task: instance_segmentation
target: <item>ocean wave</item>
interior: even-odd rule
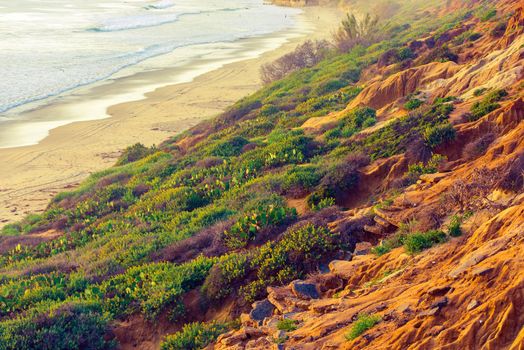
[[[175,1],[171,0],[162,0],[150,5],[146,6],[146,9],[166,9],[175,6]]]
[[[162,15],[145,15],[131,16],[120,18],[116,18],[108,20],[104,23],[96,27],[88,29],[89,31],[102,32],[111,32],[143,28],[157,26],[170,23],[176,22],[179,18],[179,14],[166,14]]]
[[[181,17],[191,15],[197,15],[213,13],[240,11],[250,9],[247,7],[240,7],[236,8],[223,8],[215,10],[201,10],[192,12],[165,14],[154,14],[140,15],[117,18],[110,19],[96,27],[90,28],[87,31],[102,32],[114,32],[119,31],[139,29],[158,26],[176,22]]]

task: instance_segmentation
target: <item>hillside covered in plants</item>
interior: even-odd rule
[[[379,1],[372,9],[366,1],[349,1],[345,7],[352,9],[330,41],[310,41],[261,70],[265,85],[260,91],[237,102],[226,112],[152,148],[136,144],[126,149],[115,166],[93,175],[77,188],[57,195],[42,215],[31,215],[2,229],[0,237],[0,349],[7,349],[304,349],[524,349],[524,8],[521,0],[474,0]]]

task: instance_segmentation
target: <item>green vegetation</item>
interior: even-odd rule
[[[418,108],[425,102],[421,100],[416,98],[412,98],[404,104],[404,107],[408,110],[413,110]]]
[[[345,336],[347,340],[353,340],[357,338],[365,332],[373,327],[380,322],[382,318],[378,315],[359,314],[357,319],[354,323],[351,329]]]
[[[440,243],[444,243],[447,239],[446,235],[443,231],[434,230],[422,233],[414,233],[406,236],[403,242],[405,248],[408,253],[413,254],[419,253],[424,250],[430,248],[435,245]]]
[[[161,345],[161,350],[198,350],[203,348],[216,339],[221,334],[228,330],[228,325],[213,322],[208,324],[202,323],[192,323],[184,325],[182,330],[172,335],[167,336],[165,340]]]
[[[454,215],[453,217],[452,215],[450,222],[448,226],[448,234],[452,237],[457,237],[462,235],[462,231],[461,227],[462,221],[462,217],[458,216],[459,215]]]
[[[446,157],[439,154],[433,154],[431,158],[426,163],[422,162],[416,163],[417,164],[412,164],[408,166],[408,171],[406,176],[409,184],[415,183],[421,175],[426,174],[433,174],[438,172],[439,167],[446,159]]]
[[[435,126],[428,126],[425,130],[423,135],[427,146],[432,147],[430,148],[435,148],[443,143],[448,142],[454,140],[456,136],[456,132],[453,126],[449,122],[441,125]]]
[[[471,114],[468,120],[473,121],[477,120],[489,113],[499,108],[500,108],[500,104],[497,103],[507,96],[507,92],[504,90],[496,90],[491,92],[484,97],[482,101],[474,103],[471,109]]]
[[[288,332],[296,330],[298,328],[297,323],[296,321],[289,319],[284,319],[277,322],[277,329],[281,330],[288,331]]]
[[[497,15],[497,11],[495,8],[487,7],[482,7],[484,8],[479,9],[476,14],[477,18],[479,18],[480,21],[485,22],[490,20],[496,16]]]

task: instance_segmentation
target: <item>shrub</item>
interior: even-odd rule
[[[224,157],[228,157],[237,156],[241,153],[242,149],[245,145],[249,143],[249,141],[242,137],[236,136],[228,140],[220,142],[210,151],[211,156]]]
[[[120,166],[120,165],[124,165],[128,163],[134,162],[143,158],[156,152],[157,150],[155,146],[149,148],[140,143],[133,144],[135,145],[127,147],[119,158],[116,164]]]
[[[439,154],[433,154],[430,160],[425,163],[421,162],[414,164],[408,165],[408,171],[407,176],[410,181],[410,183],[414,183],[421,175],[426,174],[432,174],[438,172],[440,166],[446,159],[446,157]]]
[[[1,231],[1,234],[4,236],[16,236],[22,233],[22,226],[18,223],[12,223],[14,224],[9,224],[3,227]]]
[[[360,107],[353,110],[348,113],[340,120],[338,124],[335,128],[328,131],[324,134],[326,139],[330,139],[343,137],[346,138],[350,137],[354,134],[363,129],[373,125],[376,123],[376,110],[366,107]]]
[[[471,116],[468,121],[474,121],[479,119],[489,113],[501,107],[497,102],[503,99],[503,98],[509,94],[504,90],[495,90],[484,97],[482,101],[474,103],[471,109]]]
[[[168,335],[161,345],[161,350],[198,350],[203,348],[215,340],[220,334],[225,333],[228,329],[227,325],[218,322],[204,323],[197,322],[184,325],[181,331],[171,335]]]
[[[299,197],[312,189],[317,186],[320,181],[322,177],[316,166],[295,166],[289,170],[283,177],[280,184],[282,191],[286,194],[290,194],[295,197]]]
[[[478,17],[480,21],[484,22],[488,21],[497,15],[497,10],[494,8],[489,8],[483,7],[485,8],[481,8],[477,13],[477,17]]]
[[[449,61],[456,62],[458,61],[458,55],[451,50],[447,45],[442,45],[444,46],[438,47],[429,52],[427,56],[423,59],[422,63],[427,64],[425,63],[436,62],[445,62]]]
[[[474,90],[473,95],[476,97],[478,97],[484,94],[487,90],[487,88],[481,88]]]
[[[311,208],[312,209],[316,211],[319,211],[325,208],[327,208],[335,205],[336,204],[335,199],[331,197],[326,197],[328,198],[323,198],[319,200],[317,204],[312,203]]]
[[[264,64],[261,68],[261,78],[264,83],[268,84],[281,79],[293,72],[300,69],[314,66],[326,56],[329,50],[330,44],[326,40],[314,41],[309,40],[298,46],[293,52],[292,52],[281,57],[272,63]]]
[[[41,314],[34,318],[19,318],[0,322],[0,349],[17,349],[21,350],[42,349],[64,350],[75,349],[115,349],[116,343],[109,334],[108,316],[103,314],[99,306],[95,303],[81,302],[65,304],[47,314]]]
[[[428,147],[435,148],[441,144],[450,141],[454,140],[456,136],[456,132],[453,126],[449,123],[444,123],[446,124],[428,127],[424,131],[423,135],[425,142]]]
[[[435,230],[422,233],[414,233],[406,236],[404,242],[404,246],[407,252],[413,254],[418,253],[435,245],[441,243],[443,243],[447,240],[445,232]]]
[[[452,217],[448,226],[448,234],[453,237],[457,237],[461,235],[462,235],[461,225],[462,221],[462,218],[456,215],[452,216]]]
[[[380,256],[385,254],[396,248],[401,247],[404,243],[406,236],[407,236],[405,232],[399,232],[390,237],[381,241],[380,244],[372,248],[371,251],[374,255]]]
[[[469,143],[465,146],[463,150],[462,155],[465,159],[472,160],[484,154],[488,148],[493,142],[496,138],[496,135],[493,133],[487,133],[481,137]]]
[[[368,12],[362,20],[358,20],[354,14],[348,13],[333,37],[336,47],[342,52],[347,52],[357,45],[368,45],[374,42],[377,38],[379,19],[377,16],[371,16]]]
[[[421,106],[421,105],[425,102],[416,98],[412,98],[414,99],[411,99],[403,105],[408,110],[413,110]]]
[[[280,330],[286,331],[288,332],[296,330],[298,328],[295,320],[289,319],[284,319],[277,322],[277,329]]]
[[[243,254],[236,254],[234,253],[221,256],[217,264],[212,267],[201,289],[210,300],[218,300],[225,297],[231,293],[236,284],[240,282],[246,275],[249,261],[247,256]]]
[[[378,315],[359,314],[357,319],[354,323],[351,329],[345,336],[347,340],[353,340],[357,338],[365,332],[373,327],[380,322],[382,318]]]

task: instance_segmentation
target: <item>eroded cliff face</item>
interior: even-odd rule
[[[380,63],[370,67],[359,83],[366,86],[344,111],[309,119],[302,127],[313,135],[320,135],[323,129],[360,105],[378,109],[379,122],[375,130],[408,113],[404,103],[415,94],[429,100],[452,96],[456,98],[450,119],[456,130],[456,140],[440,145],[436,151],[448,158],[437,173],[422,175],[417,182],[391,196],[390,190],[407,169],[409,154],[397,155],[360,169],[359,197],[349,201],[345,218],[331,223],[333,230],[344,230],[345,224],[372,213],[374,223],[366,226],[367,236],[361,237],[353,256],[329,263],[329,271],[312,275],[305,281],[294,282],[287,287],[267,288],[270,313],[258,319],[251,314],[242,314],[242,328],[221,336],[210,348],[225,349],[524,349],[524,196],[522,180],[524,172],[524,7],[520,0],[491,2],[499,13],[509,14],[504,27],[494,28],[495,24],[471,18],[462,24],[468,31],[490,33],[475,41],[457,45],[456,38],[465,31],[452,29],[445,32],[414,40],[411,45],[417,56],[405,69],[392,73],[393,67]],[[393,247],[379,254],[370,250],[371,245],[383,244],[397,233],[442,227],[451,230],[453,217],[443,218],[437,214],[451,211],[461,214],[461,235],[416,254],[409,254],[404,247]],[[468,114],[474,104],[482,100],[479,90],[506,89],[508,96],[498,108],[473,121]],[[444,39],[443,44],[455,45],[458,55],[455,61],[423,63],[423,58],[435,49],[426,43]],[[377,316],[373,326],[356,337],[347,336],[363,314]],[[443,15],[469,4],[463,1],[450,1],[438,14]],[[372,196],[382,196],[382,205],[372,207],[367,204]],[[279,330],[282,320],[293,325],[287,331]],[[480,146],[480,140],[488,140],[481,151],[474,151],[472,145]],[[254,305],[255,311],[261,308],[261,303]]]

